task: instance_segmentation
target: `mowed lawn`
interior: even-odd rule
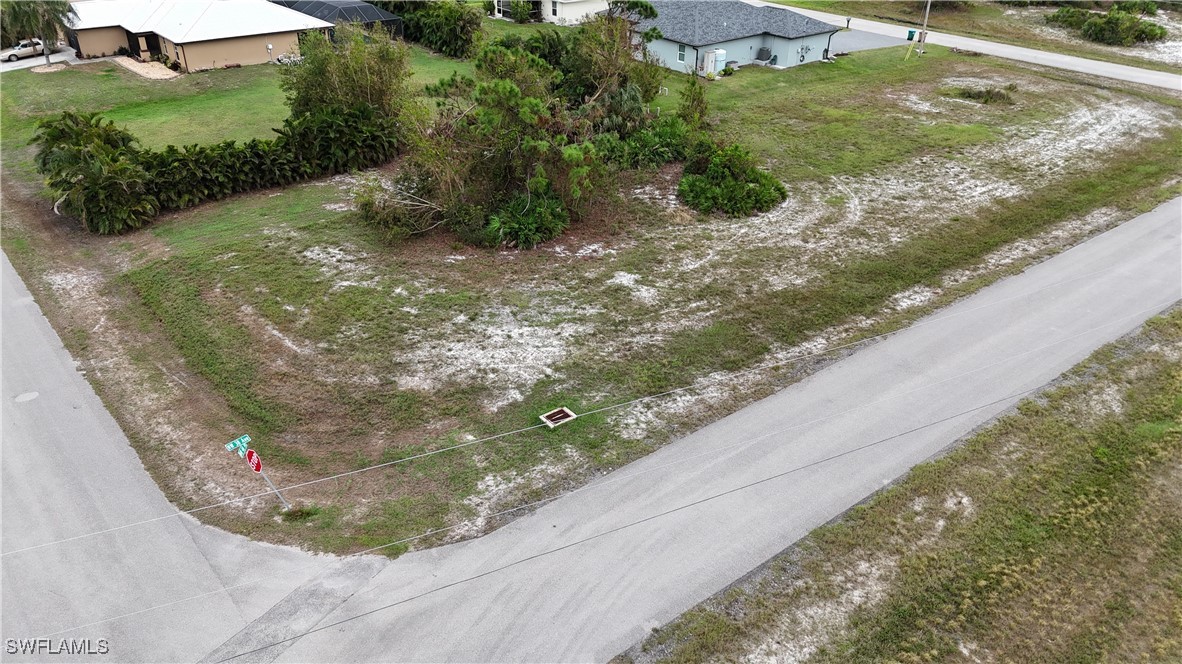
[[[273,128],[281,126],[288,113],[280,83],[279,66],[260,65],[195,73],[164,81],[146,79],[108,61],[74,66],[61,71],[39,74],[24,70],[4,73],[0,79],[3,131],[3,149],[6,157],[19,153],[34,133],[37,119],[63,111],[98,112],[135,135],[145,147],[160,148],[165,146],[274,137]],[[418,46],[411,46],[412,87],[418,88],[457,72],[472,75],[472,62],[443,57]]]

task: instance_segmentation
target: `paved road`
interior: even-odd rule
[[[193,661],[263,613],[317,570],[308,555],[293,549],[260,544],[200,524],[188,517],[170,519],[104,536],[0,557],[0,585],[3,589],[0,637],[33,638],[196,594],[235,585],[257,573],[265,582],[237,591],[216,594],[176,611],[161,611],[65,634],[58,638],[109,640],[108,661]],[[5,552],[175,512],[164,498],[121,431],[83,377],[5,256],[0,274],[0,346],[3,360],[2,439],[2,545]]]
[[[1177,91],[1182,89],[1182,75],[1151,70],[983,40],[974,38],[929,31],[928,43],[969,50],[994,56],[1127,81],[1151,85]],[[891,37],[905,39],[909,30],[918,30],[915,26],[896,25],[855,18],[850,23],[851,29]],[[792,7],[793,11],[839,27],[846,27],[846,16]],[[784,6],[757,0],[749,0],[754,4],[784,8]]]
[[[286,661],[604,661],[721,588],[1012,404],[1006,396],[1045,385],[1105,342],[1115,339],[1182,297],[1182,199],[1178,199],[964,300],[917,325],[857,353],[798,384],[699,431],[480,540],[402,556],[320,624],[361,616],[310,635],[265,654]],[[892,436],[891,441],[661,517],[654,516],[794,468]],[[242,636],[242,644],[263,644],[285,626],[264,621],[255,622]]]

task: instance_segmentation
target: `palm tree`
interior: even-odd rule
[[[30,36],[39,38],[42,42],[46,63],[50,64],[51,46],[56,44],[58,34],[64,34],[69,28],[69,21],[77,16],[69,0],[6,0],[0,3],[0,19],[5,25],[5,29],[9,34]]]

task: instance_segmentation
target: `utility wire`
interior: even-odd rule
[[[902,392],[783,428],[725,446],[708,450],[650,468],[622,474],[617,477],[599,482],[593,482],[565,493],[526,503],[481,517],[485,519],[492,519],[535,507],[539,507],[567,496],[599,489],[643,475],[659,471],[704,457],[714,457],[736,449],[746,447],[760,440],[825,421],[959,379],[1047,349],[1054,346],[1115,324],[1123,318],[1088,330],[958,374]],[[47,638],[114,621],[252,585],[264,579],[250,581],[183,598],[162,604],[49,633],[41,638]],[[346,559],[368,554],[454,530],[471,522],[463,521],[452,525],[443,527],[350,554],[329,562],[302,566],[297,569],[318,565],[322,569]],[[1140,312],[1125,318],[1138,316],[1145,312]],[[1024,394],[1039,388],[1032,388],[1021,393]]]
[[[1116,266],[1111,266],[978,306],[917,322],[907,327],[867,337],[850,342],[752,367],[699,383],[692,384],[598,408],[579,414],[584,417],[668,396],[688,390],[699,389],[745,375],[759,372],[869,343],[905,330],[914,329],[1039,293],[1059,286],[1114,270]],[[0,553],[2,557],[89,538],[181,516],[232,505],[258,498],[271,496],[273,492],[269,490],[187,510],[181,510],[160,516],[17,549]],[[277,491],[284,492],[396,465],[542,428],[547,425],[539,424],[425,452],[412,456],[299,483],[279,487]]]
[[[220,664],[300,639],[306,636],[342,625],[460,585],[486,577],[522,564],[566,550],[664,517],[792,474],[813,467],[850,455],[951,420],[1025,395],[1040,390],[1042,385],[1017,392],[985,404],[977,406],[894,435],[884,438],[735,487],[711,495],[586,537],[515,561],[490,570],[439,586],[416,595],[311,629],[295,636],[272,642],[264,646],[245,651],[220,660]]]

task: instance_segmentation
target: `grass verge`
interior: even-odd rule
[[[711,599],[659,630],[618,659],[645,662],[729,661],[786,655],[815,662],[1042,661],[1173,661],[1182,656],[1182,464],[1182,310],[1176,309],[1095,353],[1044,395],[1031,399],[939,460],[916,467],[906,478],[766,564],[756,575]]]

